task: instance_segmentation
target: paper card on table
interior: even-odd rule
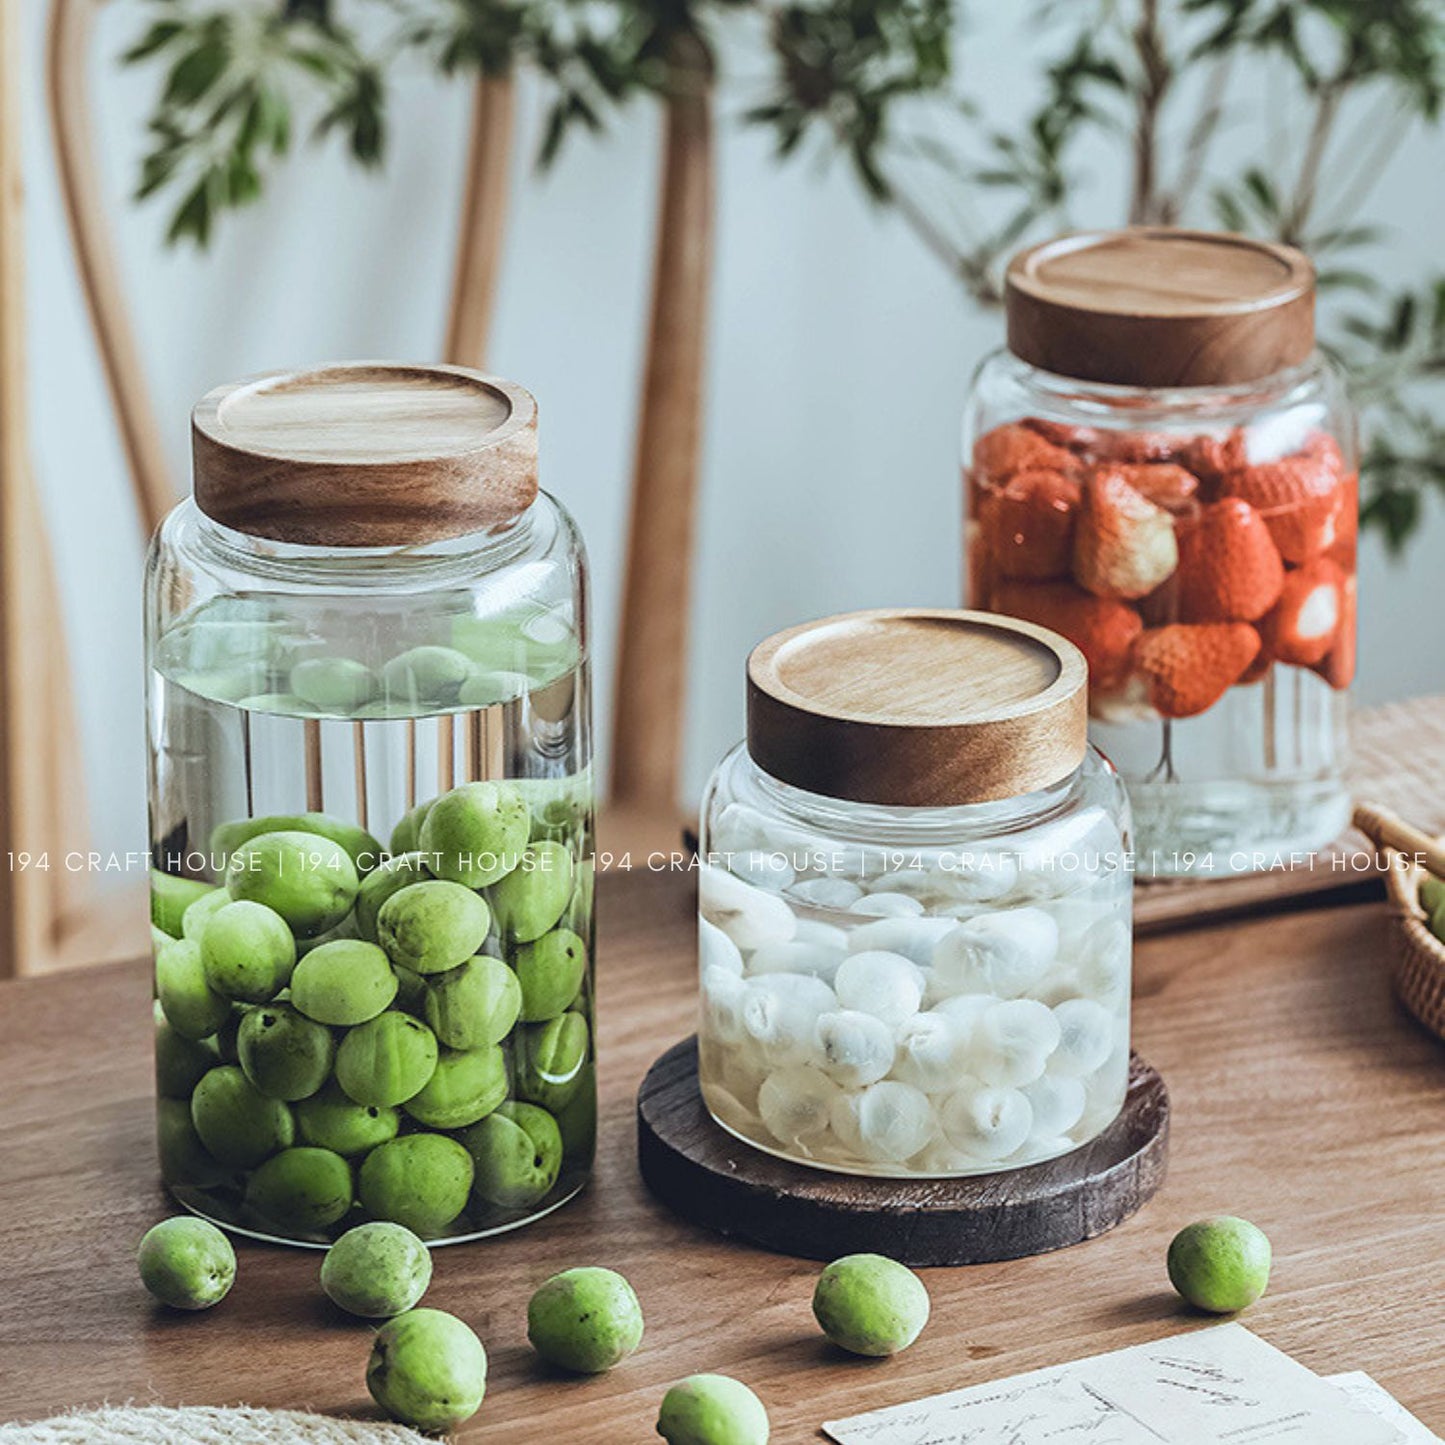
[[[1234,1445],[1402,1445],[1399,1431],[1239,1325],[1227,1324],[823,1425],[838,1445],[1064,1445],[1075,1440],[1092,1445],[1199,1445],[1222,1440]]]
[[[1391,1423],[1409,1445],[1442,1445],[1441,1438],[1423,1424],[1370,1376],[1361,1370],[1326,1377],[1327,1381],[1340,1389],[1354,1401]]]

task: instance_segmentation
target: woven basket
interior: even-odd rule
[[[1397,948],[1393,972],[1395,990],[1407,1008],[1436,1035],[1445,1038],[1445,945],[1430,932],[1419,899],[1419,890],[1426,873],[1422,867],[1404,861],[1401,854],[1388,848],[1385,854],[1389,866],[1386,881]]]

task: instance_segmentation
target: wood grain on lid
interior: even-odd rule
[[[1160,387],[1246,384],[1304,362],[1313,351],[1315,275],[1309,259],[1293,248],[1229,234],[1158,228],[1134,228],[1063,236],[1020,253],[1011,261],[1005,281],[1009,350],[1031,364],[1060,375],[1119,385]]]
[[[524,388],[462,367],[361,362],[269,374],[214,389],[196,405],[192,419],[195,500],[203,512],[226,527],[278,541],[317,546],[362,547],[406,546],[496,527],[520,515],[537,492],[536,404]]]
[[[812,792],[853,801],[902,806],[944,806],[990,801],[1030,792],[1059,782],[1080,766],[1086,747],[1086,666],[1076,647],[1043,627],[990,613],[918,609],[888,609],[840,615],[779,632],[758,646],[748,660],[748,753],[772,777]]]

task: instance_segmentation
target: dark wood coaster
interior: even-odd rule
[[[1131,1057],[1128,1091],[1122,1113],[1100,1137],[1063,1157],[1006,1173],[971,1178],[910,1180],[854,1177],[794,1164],[747,1146],[718,1125],[707,1112],[698,1087],[696,1036],[673,1046],[652,1065],[639,1091],[637,1105],[639,1161],[643,1178],[655,1196],[689,1221],[783,1254],[824,1260],[860,1250],[882,1253],[914,1266],[986,1263],[1048,1252],[1095,1237],[1127,1219],[1158,1190],[1166,1172],[1170,1106],[1162,1077],[1136,1054]]]

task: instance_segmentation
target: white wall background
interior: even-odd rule
[[[868,205],[842,167],[775,166],[765,138],[723,122],[707,433],[696,567],[686,783],[692,796],[743,726],[742,659],[762,634],[812,615],[861,606],[956,603],[959,595],[957,419],[970,370],[1000,337],[996,319],[978,316],[899,220]],[[154,79],[111,63],[138,26],[138,6],[105,6],[94,65],[103,169],[143,355],[176,476],[185,476],[189,405],[212,384],[257,370],[353,356],[433,357],[440,344],[465,141],[467,90],[415,71],[395,88],[389,161],[381,179],[358,173],[332,148],[302,151],[278,174],[260,208],[225,221],[210,255],[161,248],[165,207],[128,205]],[[529,169],[541,105],[525,95],[506,262],[489,366],[528,385],[541,399],[543,482],[578,515],[593,561],[600,700],[610,695],[634,415],[646,313],[658,134],[654,109],[640,104],[601,142],[578,140],[546,177]],[[131,511],[122,458],[60,211],[41,86],[44,3],[27,0],[28,283],[34,456],[61,575],[97,846],[118,849],[144,846],[139,580],[144,544]],[[1373,539],[1363,548],[1360,697],[1367,702],[1445,689],[1445,648],[1438,644],[1445,517],[1436,507],[1404,563],[1388,563]],[[1440,173],[1445,135],[1416,136],[1395,159],[1367,218],[1402,228],[1388,265],[1402,279],[1439,265],[1436,240],[1445,228],[1445,188],[1419,183]],[[967,40],[971,86],[1002,116],[1024,102],[1026,60],[992,19]],[[1241,125],[1229,142],[1244,151],[1255,139]],[[609,721],[603,705],[598,721],[604,757]],[[723,108],[736,115],[748,97],[732,95]]]

